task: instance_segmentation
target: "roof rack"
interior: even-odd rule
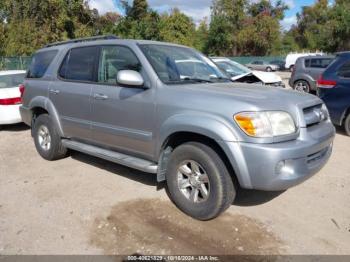
[[[103,36],[97,36],[84,38],[80,38],[64,41],[52,43],[45,46],[46,48],[49,47],[57,46],[62,45],[74,43],[87,42],[91,41],[104,40],[118,39],[120,38],[114,35],[105,35]]]

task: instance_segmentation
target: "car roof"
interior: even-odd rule
[[[299,57],[298,60],[309,59],[331,59],[335,58],[335,56],[327,55],[328,56],[324,55],[315,55],[317,56],[312,55],[311,56],[307,56]]]
[[[344,52],[339,52],[335,54],[338,56],[350,56],[350,51],[342,51]]]
[[[0,74],[1,76],[6,75],[23,74],[27,72],[24,70],[2,70],[4,71],[0,71]]]
[[[70,41],[54,43],[46,46],[43,48],[37,51],[38,52],[46,51],[51,50],[59,50],[57,51],[69,49],[77,47],[92,46],[109,45],[114,44],[119,45],[117,44],[124,45],[133,45],[137,44],[144,45],[142,44],[155,45],[161,45],[181,47],[185,48],[189,48],[189,47],[182,45],[172,43],[156,41],[148,40],[123,39],[116,38],[112,39],[106,39],[98,40],[100,39],[92,40],[88,40],[86,42],[83,38],[81,41],[74,42],[74,40]]]

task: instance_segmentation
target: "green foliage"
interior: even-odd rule
[[[331,6],[328,0],[318,0],[314,5],[303,8],[297,19],[297,25],[293,26],[288,32],[282,32],[280,24],[287,7],[282,0],[213,0],[210,24],[206,17],[196,26],[193,20],[176,8],[166,13],[161,14],[149,8],[147,0],[134,0],[130,6],[129,0],[121,0],[126,12],[124,18],[116,13],[99,14],[97,10],[92,10],[88,5],[88,0],[0,0],[0,55],[4,56],[21,55],[30,55],[36,50],[48,43],[73,38],[112,33],[124,38],[143,39],[173,42],[194,47],[210,55],[234,56],[241,55],[251,55],[258,56],[284,54],[302,49],[332,52],[350,49],[350,0],[336,0]]]
[[[319,0],[312,6],[304,7],[302,11],[298,16],[298,20],[297,25],[290,30],[300,49],[319,50],[330,52],[342,51],[350,49],[350,2],[347,0],[337,0],[333,5],[329,5],[328,0]]]
[[[169,14],[165,14],[162,16],[160,28],[160,36],[163,41],[175,43],[190,46],[194,46],[195,25],[191,19],[177,9],[173,9]]]

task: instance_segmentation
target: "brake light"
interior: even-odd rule
[[[0,105],[14,105],[21,104],[21,97],[17,97],[15,98],[10,98],[0,99]]]
[[[321,75],[317,82],[317,87],[319,88],[330,89],[335,87],[337,83],[337,82],[333,80],[329,80],[323,79],[323,76]]]
[[[19,90],[21,95],[19,96],[22,98],[24,94],[25,89],[25,85],[24,84],[20,84],[19,86]]]

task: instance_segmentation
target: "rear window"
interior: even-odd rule
[[[348,78],[350,78],[350,61],[345,62],[343,65],[342,65],[338,71],[338,75],[341,77]]]
[[[55,57],[58,51],[56,50],[49,50],[51,51],[47,51],[36,53],[33,58],[30,66],[28,71],[27,78],[39,78],[43,77],[47,70],[49,66]]]
[[[63,62],[59,71],[59,76],[64,79],[68,80],[77,81],[90,82],[95,81],[95,68],[97,63],[98,55],[98,47],[84,47],[78,48],[71,49],[65,58]]]
[[[22,84],[24,80],[25,75],[24,73],[22,74],[18,74],[4,75],[0,75],[0,89],[2,88],[6,88],[17,87],[21,84]]]

